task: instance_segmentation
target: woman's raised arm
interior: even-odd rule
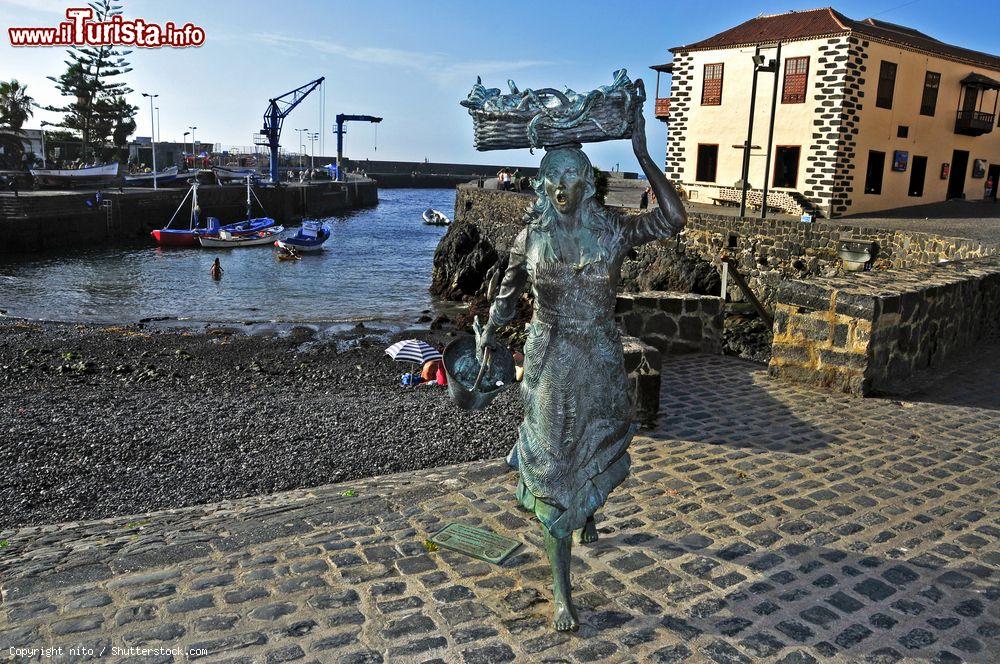
[[[641,244],[656,239],[672,236],[679,232],[687,222],[687,214],[682,202],[673,185],[650,157],[646,143],[645,124],[643,113],[643,102],[636,105],[632,139],[633,150],[642,170],[648,181],[656,200],[659,209],[641,216],[637,219],[629,245]],[[644,82],[638,78],[635,82],[637,90],[641,91],[641,98],[645,99]]]

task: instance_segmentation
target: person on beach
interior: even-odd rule
[[[648,186],[642,193],[640,199],[640,209],[644,211],[648,208],[649,200],[649,192],[650,190]]]
[[[221,266],[220,259],[217,257],[210,268],[210,273],[212,278],[217,281],[221,279],[224,272],[223,268]]]
[[[525,216],[526,226],[512,243],[507,269],[486,323],[476,341],[481,358],[486,348],[497,349],[496,331],[515,317],[521,293],[530,281],[535,306],[524,349],[524,374],[521,386],[525,416],[507,461],[519,474],[515,499],[541,521],[545,550],[552,569],[554,601],[553,624],[556,630],[577,630],[580,623],[571,600],[570,572],[572,536],[582,543],[593,543],[599,538],[594,515],[630,471],[629,444],[635,432],[633,398],[625,368],[621,338],[613,316],[622,261],[633,247],[678,234],[688,220],[682,202],[648,152],[641,103],[636,106],[631,146],[660,205],[646,214],[628,215],[598,203],[592,163],[579,147],[563,146],[546,150],[533,186],[537,197]],[[634,82],[644,99],[643,82]]]

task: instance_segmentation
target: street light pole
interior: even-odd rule
[[[154,113],[153,101],[159,94],[142,93],[142,97],[148,97],[150,101],[151,121],[151,138],[152,152],[153,176],[154,190],[158,189],[155,147],[156,146],[155,135]]]
[[[747,201],[749,165],[753,131],[756,95],[759,67],[762,61],[762,57],[760,54],[760,45],[755,47],[753,59],[753,69],[751,93],[751,98],[749,108],[749,118],[747,134],[744,144],[743,158],[741,176],[742,193],[741,196],[740,217],[746,217],[746,205]]]
[[[196,155],[195,134],[196,126],[188,126],[191,134],[192,146],[192,164],[196,164]]]
[[[315,165],[314,161],[315,155],[315,140],[320,137],[318,132],[309,134],[311,142],[311,157],[310,164],[311,171],[315,171]]]
[[[43,170],[47,168],[46,154],[45,131],[44,127],[50,124],[46,121],[41,121],[40,123],[41,131],[42,166]]]
[[[157,142],[163,137],[160,130],[160,111],[159,107],[155,107],[156,121],[156,130]]]
[[[781,70],[781,42],[778,41],[775,58],[770,64],[774,69],[774,80],[772,92],[772,99],[769,123],[769,130],[767,142],[762,204],[760,214],[761,220],[766,219],[767,209],[768,183],[769,181],[773,139],[779,78],[779,73]]]

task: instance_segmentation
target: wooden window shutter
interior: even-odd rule
[[[789,58],[785,61],[782,102],[787,104],[796,103],[805,103],[806,97],[809,56]]]
[[[721,105],[722,90],[723,82],[723,63],[704,64],[703,92],[702,93],[702,105]]]

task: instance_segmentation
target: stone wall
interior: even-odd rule
[[[819,278],[808,281],[792,280],[781,285],[775,310],[774,338],[770,375],[826,386],[856,395],[903,394],[919,389],[931,373],[944,367],[956,354],[981,340],[1000,333],[1000,255],[983,258],[856,274],[846,278]]]
[[[625,334],[638,338],[662,352],[672,354],[694,352],[721,353],[723,338],[723,320],[722,301],[719,297],[660,291],[649,291],[637,293],[622,293],[617,296],[616,319]]]
[[[102,205],[95,205],[95,192],[35,192],[15,198],[11,196],[0,197],[0,253],[34,252],[70,246],[80,246],[140,237],[147,239],[149,231],[165,226],[188,192],[187,187],[165,187],[157,190],[109,189],[102,191]],[[326,181],[277,187],[263,186],[254,189],[266,214],[283,224],[296,223],[305,217],[321,218],[342,211],[378,204],[378,187],[372,180],[345,183]],[[197,192],[203,216],[213,216],[228,224],[246,217],[246,189],[239,185],[202,185]],[[178,218],[187,219],[188,201]],[[261,209],[255,201],[253,208],[254,214],[259,214]]]
[[[847,238],[875,242],[876,253],[873,262],[877,269],[899,268],[979,257],[997,253],[999,248],[972,240],[898,230],[820,223],[808,223],[795,220],[746,218],[692,212],[687,226],[681,237],[685,247],[707,260],[714,260],[722,250],[737,260],[739,269],[756,295],[768,306],[772,306],[777,288],[784,280],[835,276],[840,272],[839,243]],[[741,295],[731,283],[729,290],[730,299],[741,300]]]
[[[776,289],[784,280],[836,276],[840,271],[841,261],[837,252],[842,239],[859,239],[875,243],[877,252],[872,263],[879,269],[898,268],[985,256],[997,253],[998,247],[971,240],[908,231],[781,219],[740,218],[732,215],[689,212],[689,222],[678,240],[684,251],[704,261],[714,261],[723,250],[737,261],[739,269],[755,294],[767,306],[773,306]],[[479,234],[502,254],[521,228],[524,214],[534,195],[486,190],[463,186],[457,189],[455,222],[471,222]],[[655,262],[655,255],[672,253],[677,242],[672,240],[665,243],[652,243],[641,248],[639,258],[647,265]],[[728,293],[730,299],[736,301],[744,299],[737,287],[730,281]],[[622,272],[628,273],[629,265],[627,260]]]

